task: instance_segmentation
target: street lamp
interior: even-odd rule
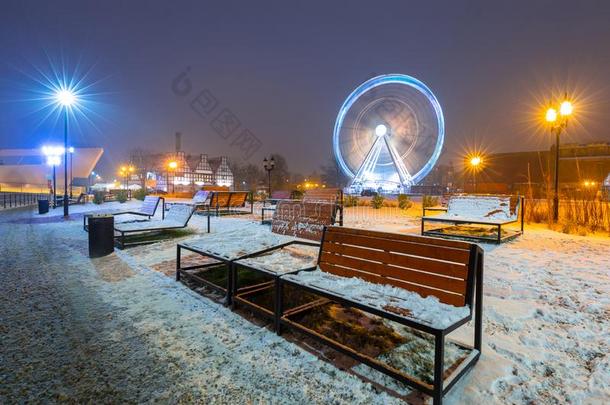
[[[557,223],[559,214],[559,193],[558,189],[559,181],[559,161],[560,155],[559,151],[560,141],[560,135],[563,130],[567,128],[568,118],[573,112],[573,106],[571,102],[567,100],[567,94],[564,95],[564,100],[560,105],[558,111],[554,108],[548,108],[545,115],[545,119],[549,126],[551,134],[555,136],[555,157],[553,209],[553,220]]]
[[[68,150],[70,154],[70,198],[73,198],[73,161],[74,147],[69,147]]]
[[[53,208],[56,208],[57,204],[56,185],[56,166],[61,164],[61,155],[63,152],[63,148],[58,146],[43,146],[42,149],[43,154],[47,157],[47,164],[53,167],[53,172],[52,178],[53,200]]]
[[[472,171],[473,177],[473,184],[474,192],[476,195],[477,189],[477,182],[476,178],[477,172],[481,170],[483,163],[483,159],[481,155],[475,154],[476,155],[471,155],[467,158],[467,162],[469,166],[469,170]]]
[[[274,169],[275,165],[275,161],[273,157],[271,155],[270,159],[264,158],[263,162],[263,166],[267,173],[268,177],[268,191],[269,199],[271,196],[271,171]]]
[[[175,191],[175,170],[177,169],[178,165],[179,164],[175,161],[171,161],[168,163],[168,167],[170,171],[171,169],[174,174],[173,173],[172,184],[172,193],[176,192]],[[169,170],[167,173],[167,191],[169,194]]]
[[[68,184],[68,172],[67,168],[68,154],[68,111],[71,106],[77,102],[77,98],[73,91],[67,88],[62,88],[57,91],[55,95],[57,103],[63,107],[64,113],[64,185],[64,196],[63,200],[64,216],[66,219],[69,215]]]

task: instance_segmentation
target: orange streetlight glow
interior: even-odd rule
[[[552,123],[556,121],[557,119],[557,111],[553,108],[549,108],[546,112],[545,118],[547,122]]]
[[[168,163],[168,167],[171,169],[175,169],[179,166],[178,165],[176,161],[171,161]]]
[[[565,101],[561,103],[560,108],[560,114],[563,116],[567,116],[571,115],[573,111],[573,107],[572,103],[568,101]]]
[[[482,162],[482,160],[480,156],[475,156],[471,158],[469,163],[470,163],[471,166],[475,167],[479,166]]]

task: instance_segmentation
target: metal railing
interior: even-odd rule
[[[32,205],[36,205],[39,199],[51,199],[48,193],[32,193],[10,192],[0,192],[0,209],[4,209],[18,207],[28,206]]]

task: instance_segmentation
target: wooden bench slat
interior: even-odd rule
[[[324,239],[330,242],[367,247],[413,255],[438,259],[452,262],[466,264],[469,260],[470,252],[465,250],[445,247],[440,245],[430,245],[424,244],[424,241],[420,239],[417,243],[405,240],[399,240],[396,238],[383,238],[364,235],[359,235],[354,233],[350,234],[330,231],[327,231]]]
[[[358,277],[364,280],[378,284],[388,284],[414,292],[420,295],[424,298],[431,295],[436,297],[442,302],[456,306],[465,306],[465,298],[464,296],[430,288],[423,286],[399,280],[387,278],[375,274],[364,272],[358,272]],[[343,277],[354,277],[355,271],[351,269],[347,269],[330,263],[325,264],[320,266],[323,271]]]
[[[279,201],[273,216],[272,223],[272,232],[280,234],[288,235],[318,241],[322,240],[322,234],[325,226],[329,226],[334,221],[334,205],[326,203],[319,203],[295,201]]]
[[[427,245],[441,246],[469,251],[470,247],[470,243],[457,240],[452,240],[415,235],[390,233],[386,232],[374,231],[364,229],[346,228],[334,226],[327,228],[327,233],[338,232],[344,234],[352,234],[364,236],[370,236],[378,238],[382,237],[394,240],[399,240],[409,242],[426,244]]]
[[[368,261],[364,259],[339,255],[327,252],[323,252],[321,258],[320,264],[321,268],[324,264],[333,264],[352,269],[357,273],[362,271],[372,273],[384,277],[389,277],[411,283],[420,284],[427,287],[431,287],[442,290],[462,295],[466,294],[466,281],[464,280],[449,278],[432,274],[415,271],[405,268],[376,262]]]
[[[443,276],[458,278],[464,280],[467,278],[468,272],[467,265],[459,263],[439,261],[432,258],[424,258],[417,255],[406,255],[380,250],[375,250],[368,248],[342,244],[332,243],[326,243],[323,248],[324,251],[366,259],[383,263],[391,263],[406,268],[423,271],[431,273],[436,273]]]

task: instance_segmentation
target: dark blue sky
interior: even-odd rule
[[[571,90],[577,99],[578,122],[571,126],[566,139],[577,142],[610,141],[610,1],[525,1],[521,2],[467,1],[388,2],[380,1],[238,2],[36,1],[2,1],[0,16],[0,147],[37,147],[52,138],[61,139],[61,127],[36,110],[39,104],[27,100],[38,85],[28,76],[63,65],[71,72],[80,61],[80,73],[90,68],[95,115],[89,114],[94,126],[82,119],[72,133],[74,144],[105,147],[102,169],[112,170],[127,157],[128,149],[172,150],[174,131],[182,131],[184,150],[239,157],[239,148],[217,134],[210,126],[211,119],[199,117],[189,106],[188,102],[171,91],[172,80],[189,65],[193,91],[208,89],[218,102],[218,108],[228,108],[263,144],[250,160],[257,164],[266,153],[279,152],[287,157],[290,169],[308,173],[330,158],[332,130],[337,111],[350,90],[374,74],[403,73],[418,77],[434,91],[444,109],[446,124],[446,149],[443,160],[457,159],[467,145],[477,145],[496,152],[547,148],[550,140],[534,123],[536,105],[553,91]]]

